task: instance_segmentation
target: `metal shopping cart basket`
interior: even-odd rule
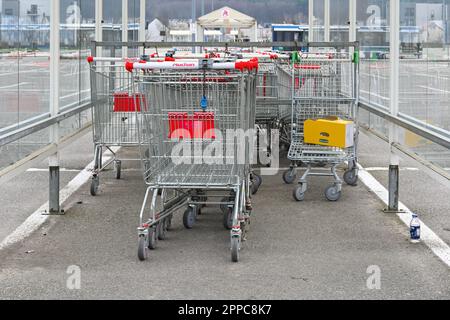
[[[171,62],[128,63],[127,67],[135,77],[140,77],[137,88],[141,94],[138,98],[145,107],[139,110],[138,134],[141,147],[142,163],[145,182],[148,186],[140,214],[138,256],[141,261],[148,257],[148,249],[154,249],[157,239],[164,239],[175,211],[184,207],[183,224],[188,229],[193,228],[195,221],[203,206],[208,205],[219,205],[224,212],[223,219],[224,226],[231,231],[231,253],[232,261],[238,261],[240,248],[249,224],[251,205],[249,196],[251,148],[249,140],[230,139],[229,134],[235,132],[242,133],[254,126],[255,90],[255,77],[258,61],[216,62],[212,60],[179,60]],[[146,211],[150,201],[150,211]]]
[[[130,73],[125,70],[124,63],[131,60],[125,60],[120,58],[94,57],[89,57],[91,92],[93,127],[93,139],[95,147],[94,156],[94,165],[90,190],[92,197],[97,194],[100,181],[99,174],[113,163],[114,165],[116,179],[120,179],[121,175],[121,160],[118,159],[116,153],[110,148],[116,146],[138,146],[138,141],[136,117],[136,113],[140,108],[140,100],[133,97],[137,94],[132,88],[133,81]],[[110,151],[113,156],[103,164],[102,160],[102,153],[104,148]]]
[[[303,201],[308,184],[307,178],[311,176],[330,176],[334,178],[334,183],[325,190],[325,197],[331,201],[337,201],[341,198],[342,181],[337,172],[337,167],[344,163],[348,163],[348,167],[343,176],[345,182],[350,185],[356,185],[357,179],[357,149],[358,137],[357,114],[358,92],[358,53],[352,54],[348,51],[330,50],[329,53],[314,54],[310,53],[304,55],[299,63],[295,64],[292,70],[292,89],[293,94],[292,105],[291,142],[288,157],[292,164],[289,170],[284,173],[283,178],[286,183],[291,184],[296,180],[297,168],[302,164],[306,166],[306,170],[299,180],[299,184],[293,194],[296,201]],[[306,120],[324,118],[330,116],[337,117],[355,122],[354,145],[345,149],[326,146],[308,144],[304,142],[304,124]],[[330,172],[315,167],[331,167]]]

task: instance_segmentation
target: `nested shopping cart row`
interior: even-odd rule
[[[259,59],[215,55],[199,59],[177,59],[173,57],[140,59],[90,58],[95,152],[95,161],[90,192],[96,196],[99,186],[99,175],[107,166],[114,164],[117,179],[121,177],[121,160],[114,154],[112,146],[123,146],[139,148],[142,171],[147,188],[139,217],[138,240],[138,258],[144,261],[159,240],[165,239],[175,214],[183,210],[182,220],[185,227],[191,230],[205,205],[220,208],[223,225],[230,233],[231,259],[238,262],[240,249],[249,227],[252,208],[251,195],[257,192],[262,180],[252,166],[253,145],[239,134],[255,128],[270,138],[265,147],[270,160],[272,141],[270,131],[277,130],[280,134],[280,143],[289,146],[288,158],[291,162],[290,169],[283,174],[284,181],[289,184],[294,183],[301,168],[305,169],[294,191],[294,199],[304,201],[310,178],[316,176],[331,176],[334,180],[324,193],[329,201],[336,201],[340,198],[343,183],[337,172],[338,165],[347,164],[344,181],[355,186],[357,178],[357,142],[358,60],[351,50],[329,48],[322,54],[306,53],[294,60],[276,55],[269,55]],[[344,122],[351,124],[351,144],[342,147],[322,145],[330,139],[326,130],[321,131],[318,143],[308,142],[307,125],[312,121]],[[113,155],[107,163],[102,163],[102,151],[106,147]],[[229,138],[228,132],[235,133]]]
[[[292,194],[297,201],[303,201],[309,184],[308,178],[316,176],[330,176],[334,179],[333,184],[327,187],[325,191],[326,198],[331,201],[338,201],[341,196],[343,182],[337,172],[337,166],[346,164],[348,169],[344,172],[343,181],[352,186],[356,184],[358,171],[357,164],[358,124],[357,118],[359,57],[358,52],[348,48],[344,50],[331,47],[319,54],[310,53],[301,55],[299,61],[292,62],[291,71],[292,108],[290,130],[291,136],[288,158],[291,162],[290,169],[283,174],[284,181],[288,184],[292,184],[297,178],[297,171],[300,166],[306,166],[306,169],[298,180],[298,185]],[[329,142],[331,138],[326,126],[330,124],[334,125],[338,123],[348,129],[346,145],[338,146]],[[319,127],[317,143],[312,143],[305,138],[306,124],[319,120],[323,128]],[[323,168],[330,168],[329,172]]]
[[[241,244],[248,229],[251,211],[250,192],[251,178],[250,147],[247,139],[242,141],[236,136],[230,141],[225,133],[238,130],[244,132],[254,126],[255,99],[257,60],[221,61],[206,59],[193,59],[153,61],[119,61],[104,59],[91,59],[91,68],[94,109],[94,140],[96,144],[96,161],[91,190],[98,187],[98,174],[106,166],[101,164],[101,147],[109,148],[113,145],[139,146],[144,179],[148,187],[143,201],[138,232],[138,256],[142,261],[147,258],[149,250],[154,249],[158,240],[164,239],[170,226],[174,213],[184,208],[183,223],[186,228],[191,229],[204,206],[216,206],[222,210],[224,227],[230,231],[232,261],[238,261]],[[121,163],[113,158],[113,163]]]

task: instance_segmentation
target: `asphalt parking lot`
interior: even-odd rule
[[[116,181],[112,170],[104,173],[98,197],[91,197],[88,182],[70,196],[64,205],[66,212],[65,216],[49,217],[43,225],[29,237],[0,251],[0,298],[39,299],[89,298],[96,299],[391,299],[450,299],[450,268],[436,257],[424,243],[415,246],[409,242],[408,230],[395,215],[382,213],[384,205],[370,189],[361,182],[355,187],[344,187],[342,201],[335,203],[326,201],[322,192],[329,182],[322,179],[313,180],[304,203],[296,203],[292,197],[292,186],[284,184],[280,176],[266,177],[260,191],[253,199],[254,210],[249,237],[241,252],[241,260],[238,264],[230,262],[229,233],[222,227],[220,211],[214,207],[206,208],[193,229],[188,231],[182,226],[181,214],[175,216],[173,229],[166,240],[158,242],[158,248],[150,253],[149,261],[141,262],[137,260],[137,234],[138,214],[145,190],[138,162],[124,162],[123,180]],[[401,177],[401,200],[413,210],[418,212],[425,223],[449,244],[450,204],[441,187],[429,181],[421,171],[412,170],[413,163],[403,161]],[[9,218],[21,210],[21,216],[1,230],[3,238],[45,201],[45,197],[35,200],[45,184],[45,172],[35,170],[24,174],[27,178],[20,177],[8,185],[0,187],[0,192],[14,203],[3,215]],[[360,163],[385,186],[387,172],[379,168],[387,168],[387,145],[371,135],[361,134]],[[92,146],[88,135],[62,152],[63,181],[71,180],[91,159]],[[81,269],[80,289],[70,290],[67,285],[71,265]],[[380,289],[369,290],[367,282],[374,267],[380,271]],[[121,156],[135,158],[135,150],[121,149]],[[15,192],[22,185],[27,185],[26,197]],[[21,203],[34,202],[23,209]],[[35,168],[45,170],[46,163]]]

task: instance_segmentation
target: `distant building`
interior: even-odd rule
[[[146,41],[155,42],[161,42],[166,40],[167,38],[167,34],[168,28],[158,19],[154,19],[148,26],[146,32]]]
[[[18,16],[19,14],[20,7],[19,0],[2,0],[2,15],[7,16]]]
[[[170,19],[169,22],[169,27],[168,25],[169,30],[168,34],[167,41],[175,41],[175,42],[179,41],[183,42],[187,41],[191,41],[192,39],[193,29],[195,33],[195,29],[192,23],[192,20],[188,19]]]

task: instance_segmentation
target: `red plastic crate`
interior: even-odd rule
[[[142,96],[142,94],[136,94],[132,96],[131,96],[126,92],[117,92],[113,94],[114,98],[114,106],[113,111],[116,112],[136,112],[136,111],[140,112],[141,110],[141,97],[144,104],[144,109],[146,110],[147,108],[146,103],[145,96]],[[136,101],[135,99],[136,96]]]
[[[178,139],[189,139],[192,137],[191,132],[189,116],[187,112],[168,112],[169,126],[169,138],[177,140]]]
[[[194,138],[212,139],[216,139],[215,132],[215,114],[212,112],[195,112],[194,115],[194,129],[197,128],[201,128],[198,132],[194,132]]]
[[[168,112],[169,128],[169,138],[177,140],[180,139],[215,139],[215,117],[213,112],[195,112],[194,115],[190,115],[186,112]]]

